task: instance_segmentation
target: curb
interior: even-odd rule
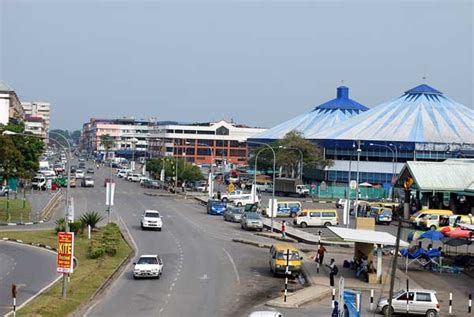
[[[26,222],[8,223],[0,223],[0,226],[26,226],[30,225],[41,224],[47,221],[47,219],[43,219],[43,220],[31,222]]]
[[[164,193],[157,193],[145,192],[144,195],[148,196],[152,196],[167,197],[171,197],[175,196],[174,194]]]
[[[331,294],[331,290],[330,289],[326,290],[328,291],[322,292],[316,296],[313,296],[305,298],[301,300],[296,303],[291,303],[293,304],[283,302],[283,297],[278,297],[268,301],[264,305],[269,307],[286,308],[298,308],[305,304],[309,302],[316,301],[320,300],[327,297]],[[305,291],[308,289],[306,288],[303,289],[295,292],[288,296],[290,298],[296,295],[300,292]]]
[[[245,244],[254,246],[260,248],[265,248],[270,249],[271,247],[271,245],[257,242],[252,241],[243,239],[233,238],[232,240],[233,242]]]
[[[292,243],[297,243],[297,240],[290,238],[283,239],[282,237],[278,236],[274,236],[264,233],[254,233],[255,235],[264,237],[277,240],[280,241]]]
[[[12,239],[7,237],[3,237],[2,240],[3,241],[15,242],[20,244],[29,245],[34,247],[43,248],[53,252],[57,253],[57,249],[48,245],[35,243],[27,243],[21,240],[17,239]]]

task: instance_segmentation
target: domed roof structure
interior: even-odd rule
[[[386,141],[424,143],[443,143],[474,144],[474,111],[467,107],[451,99],[439,91],[425,84],[423,84],[407,91],[401,96],[371,109],[358,116],[345,121],[330,129],[305,135],[309,139]]]
[[[368,108],[349,98],[349,87],[342,86],[337,88],[337,98],[333,99],[314,108],[311,112],[302,114],[278,125],[262,133],[256,135],[251,139],[268,140],[282,139],[288,132],[295,131],[302,133],[304,137],[311,134],[319,132],[330,127],[333,127],[351,117],[367,110]]]

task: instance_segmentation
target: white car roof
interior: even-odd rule
[[[148,213],[159,213],[159,211],[155,210],[146,210],[143,212]]]
[[[150,255],[140,255],[139,259],[140,258],[145,257],[158,257],[158,255],[157,254],[154,254]]]

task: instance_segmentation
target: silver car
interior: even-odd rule
[[[256,212],[245,212],[241,217],[241,228],[245,230],[257,230],[262,231],[263,229],[263,222],[260,214]]]
[[[392,301],[392,312],[397,313],[406,313],[408,303],[408,309],[410,314],[419,315],[424,315],[428,317],[437,317],[440,311],[440,306],[436,296],[436,291],[421,289],[410,289],[408,294],[406,290],[401,290],[394,294]],[[388,303],[388,298],[381,298],[377,305],[377,311],[387,316],[389,308]]]
[[[236,222],[240,222],[242,217],[242,214],[244,210],[244,208],[240,207],[228,207],[225,211],[223,215],[224,220],[227,221]]]

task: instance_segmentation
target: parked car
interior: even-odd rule
[[[227,221],[235,222],[239,222],[241,221],[241,217],[244,210],[243,208],[239,207],[228,207],[225,211],[223,215],[224,220]]]
[[[143,214],[142,215],[140,223],[142,230],[150,228],[156,229],[161,232],[163,224],[160,213],[158,211],[154,210],[145,210]]]
[[[261,217],[259,213],[255,212],[245,212],[241,217],[241,228],[245,230],[254,230],[263,231],[263,222]]]
[[[84,178],[85,174],[83,170],[78,169],[77,171],[76,169],[75,175],[76,179],[80,179]]]
[[[281,317],[283,316],[280,312],[276,311],[256,311],[249,314],[249,317]]]
[[[295,226],[299,226],[304,228],[310,226],[334,226],[338,225],[338,216],[336,210],[314,209],[304,209],[296,218],[293,222]]]
[[[209,199],[207,205],[207,213],[211,215],[222,215],[226,209],[227,205],[225,202],[219,200]]]
[[[250,194],[241,190],[235,190],[235,191],[227,193],[221,193],[220,198],[223,202],[234,201],[235,199],[239,199],[243,197],[241,196],[248,195]]]
[[[371,207],[370,213],[370,217],[374,218],[376,224],[383,224],[390,225],[392,220],[392,210],[388,208],[380,207]]]
[[[95,183],[94,184],[94,180],[91,176],[87,176],[83,178],[81,183],[81,187],[94,187]]]
[[[127,169],[121,169],[117,171],[116,176],[120,177],[118,178],[122,178],[126,177],[127,173],[132,171],[129,170]]]
[[[141,255],[137,262],[132,263],[134,264],[133,275],[134,279],[150,277],[151,278],[155,278],[159,279],[163,272],[163,267],[164,267],[162,259],[157,255]]]
[[[233,204],[238,207],[244,206],[247,204],[259,203],[259,197],[258,195],[254,197],[252,194],[245,194],[240,197],[233,200]]]
[[[10,190],[8,186],[0,186],[0,196],[6,196],[8,195]]]
[[[88,168],[86,172],[88,174],[94,174],[94,172],[95,172],[93,168]]]
[[[392,301],[392,312],[397,313],[405,313],[407,310],[407,302],[410,314],[423,315],[430,317],[437,317],[440,311],[440,305],[437,299],[435,291],[422,289],[410,289],[408,293],[406,290],[401,290],[394,294]],[[389,311],[388,298],[379,298],[377,306],[377,311],[387,316]]]
[[[137,173],[130,173],[127,177],[126,179],[129,181],[134,182],[139,182],[142,175]]]

